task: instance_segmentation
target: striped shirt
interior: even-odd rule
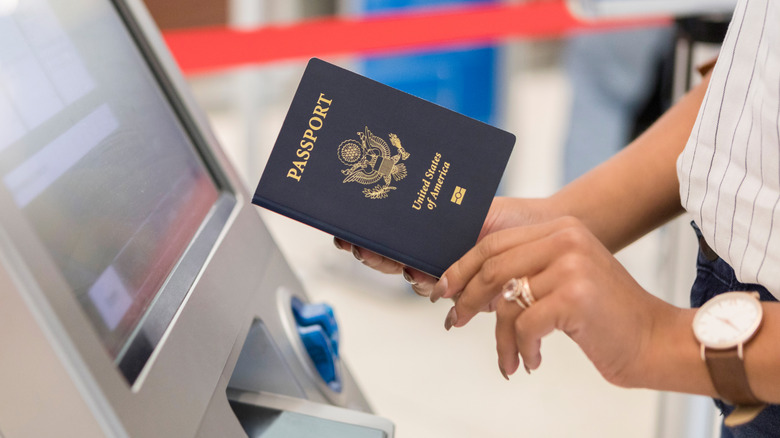
[[[733,267],[741,283],[758,283],[766,287],[775,297],[780,298],[780,6],[776,0],[739,0],[701,108],[687,145],[677,161],[681,201],[702,231],[706,240],[718,255]]]

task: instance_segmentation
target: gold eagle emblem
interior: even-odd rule
[[[338,156],[341,162],[349,167],[340,171],[345,176],[343,183],[355,182],[365,185],[377,184],[371,188],[363,188],[363,194],[370,199],[382,199],[388,197],[389,192],[397,188],[391,185],[392,180],[399,181],[407,176],[406,165],[400,162],[409,158],[410,154],[404,149],[398,136],[394,134],[389,134],[390,143],[398,150],[394,156],[390,147],[385,140],[373,134],[366,126],[363,132],[358,132],[359,140],[349,139],[342,142],[338,148]]]

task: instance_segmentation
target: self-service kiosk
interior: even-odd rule
[[[70,437],[393,437],[393,423],[374,415],[339,354],[339,331],[330,306],[308,302],[306,293],[277,248],[189,93],[150,17],[140,0],[0,0],[0,438],[59,436]]]

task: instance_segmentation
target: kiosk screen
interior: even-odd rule
[[[104,1],[22,0],[0,10],[0,193],[28,224],[99,335],[110,355],[119,362],[162,288],[221,194],[145,57],[114,6]],[[126,376],[132,381],[140,370],[136,364]],[[172,312],[162,324],[167,325],[173,316]]]

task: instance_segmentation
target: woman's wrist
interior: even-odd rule
[[[705,364],[701,357],[700,350],[700,344],[696,341],[692,328],[692,322],[696,309],[684,309],[671,306],[673,310],[667,312],[661,317],[656,319],[652,332],[651,341],[645,357],[645,371],[646,381],[639,382],[637,386],[656,390],[686,393],[717,397],[716,393]]]

